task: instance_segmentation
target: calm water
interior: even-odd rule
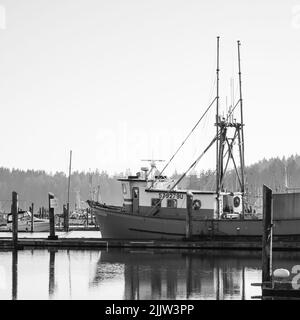
[[[141,250],[25,250],[16,253],[9,251],[0,251],[0,299],[163,299],[250,299],[261,294],[260,287],[252,287],[251,283],[260,282],[261,276],[260,264],[261,260],[260,252],[214,251]],[[300,264],[300,253],[279,253],[275,252],[274,261],[275,267],[283,267],[291,270],[293,265]]]

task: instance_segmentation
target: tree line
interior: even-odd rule
[[[53,174],[38,170],[29,170],[11,169],[0,167],[0,212],[10,212],[11,200],[11,194],[13,190],[19,193],[19,207],[22,209],[28,209],[32,202],[37,211],[41,206],[48,208],[48,192],[52,192],[58,198],[61,209],[63,205],[67,203],[67,196],[68,178],[64,172],[57,172]],[[246,190],[249,195],[257,196],[261,195],[262,184],[266,184],[276,192],[282,192],[286,190],[286,185],[290,188],[295,188],[300,187],[300,155],[294,155],[287,158],[278,158],[264,159],[245,168],[246,182]],[[120,185],[116,178],[126,176],[129,172],[128,168],[124,173],[110,175],[104,171],[82,172],[74,171],[71,176],[70,203],[71,210],[86,206],[85,200],[92,199],[107,203],[117,205],[122,205],[122,195]],[[211,170],[194,171],[183,179],[179,187],[183,189],[210,190],[214,190],[215,186],[215,172]],[[236,176],[232,170],[227,172],[225,179],[225,185],[228,190],[237,190],[238,185]],[[174,171],[172,178],[178,178],[182,175]]]

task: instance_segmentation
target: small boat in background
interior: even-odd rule
[[[2,226],[6,226],[7,222],[7,217],[5,213],[0,212],[0,227]]]
[[[28,211],[19,211],[18,214],[18,231],[31,231],[32,215],[32,213]],[[33,231],[36,232],[48,232],[50,229],[50,224],[48,219],[41,219],[34,217],[33,218]],[[10,213],[8,214],[7,215],[7,229],[12,232],[12,214]]]

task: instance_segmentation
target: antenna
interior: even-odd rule
[[[150,162],[151,167],[156,167],[156,162],[163,162],[166,160],[158,159],[143,159],[140,161],[145,161]]]
[[[145,177],[146,181],[150,175],[156,167],[156,162],[163,162],[166,160],[158,159],[143,159],[140,161],[145,161],[150,162],[151,169],[150,170],[148,173],[145,172]],[[145,170],[145,168],[142,168],[143,171],[146,171]],[[152,181],[152,187],[154,182],[155,181]]]
[[[233,76],[230,80],[231,94],[231,108],[233,108],[234,104],[234,79]]]

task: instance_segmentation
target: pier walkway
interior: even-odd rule
[[[100,231],[72,231],[68,232],[56,232],[58,240],[48,240],[49,232],[18,232],[18,249],[33,248],[46,248],[48,247],[80,249],[85,248],[126,248],[134,247],[145,248],[194,249],[217,249],[258,250],[262,250],[262,244],[261,237],[224,236],[204,237],[198,239],[188,240],[183,239],[179,240],[157,239],[153,240],[129,239],[116,239],[100,238]],[[273,250],[300,250],[300,237],[286,238],[273,238]],[[12,232],[0,232],[0,249],[8,249],[13,248],[12,236]]]

